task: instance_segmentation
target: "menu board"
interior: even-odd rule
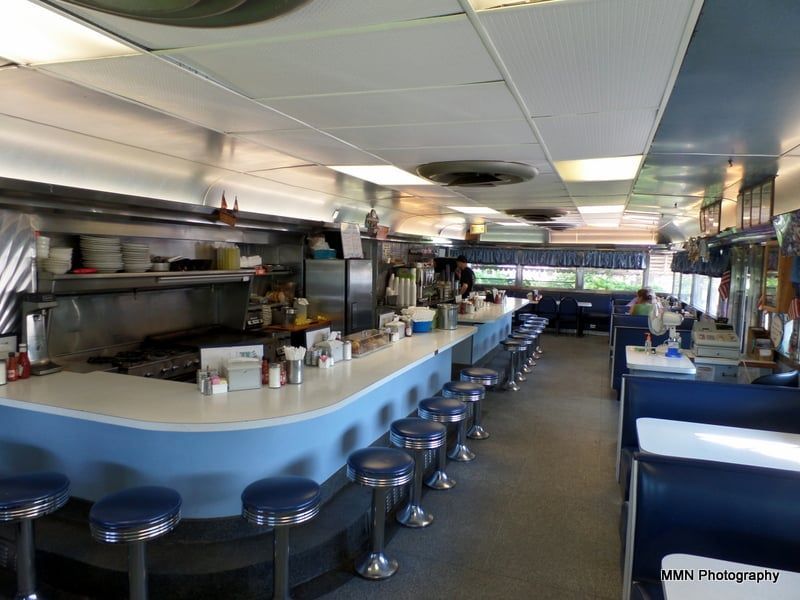
[[[356,223],[343,223],[340,224],[341,236],[342,240],[343,258],[363,258],[363,251],[361,241],[360,226]]]

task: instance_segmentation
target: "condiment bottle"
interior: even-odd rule
[[[261,374],[261,381],[262,385],[268,385],[269,381],[269,361],[265,357],[262,361]]]
[[[650,351],[652,347],[652,342],[650,333],[647,333],[645,338],[645,342],[644,346],[646,351]]]
[[[20,344],[20,350],[18,358],[18,379],[28,379],[31,375],[31,365],[27,350],[27,344]]]
[[[7,381],[16,381],[18,378],[18,363],[14,352],[9,352],[8,357],[6,364]]]
[[[6,361],[4,360],[0,360],[0,385],[5,385],[7,382],[7,372]]]
[[[343,360],[348,361],[352,359],[352,343],[350,340],[346,340],[343,345]]]
[[[281,368],[279,363],[271,363],[269,366],[269,377],[268,384],[270,388],[281,388]]]

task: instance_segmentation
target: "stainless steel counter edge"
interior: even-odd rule
[[[476,312],[468,314],[459,314],[458,319],[458,324],[482,324],[495,321],[528,305],[531,301],[521,298],[506,298],[502,304],[493,304],[489,303],[484,305],[484,308]]]
[[[266,388],[203,397],[193,385],[100,372],[81,374],[65,372],[11,383],[0,388],[0,405],[37,412],[146,430],[185,432],[227,431],[268,427],[311,419],[334,411],[356,400],[381,385],[472,336],[475,327],[461,326],[455,330],[440,330],[403,339],[389,347],[371,355],[336,364],[332,369],[307,368],[303,385],[287,385],[278,390]]]

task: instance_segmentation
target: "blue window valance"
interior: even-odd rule
[[[712,277],[721,277],[725,272],[730,270],[730,255],[728,247],[716,248],[709,251],[708,260],[704,261],[699,256],[695,256],[693,261],[687,251],[676,252],[673,257],[671,271],[687,274],[695,274],[704,275]]]
[[[482,264],[520,264],[526,266],[540,266],[573,268],[577,267],[619,269],[644,269],[646,265],[646,252],[639,250],[587,250],[565,249],[515,249],[492,247],[450,248],[450,256],[456,256],[463,253],[471,263]]]

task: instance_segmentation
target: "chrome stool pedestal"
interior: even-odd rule
[[[485,439],[490,436],[481,425],[481,418],[480,403],[485,397],[485,388],[482,384],[465,381],[452,381],[445,384],[442,389],[442,395],[446,398],[453,398],[473,405],[475,419],[474,417],[473,425],[467,433],[467,437],[474,439]]]
[[[516,382],[517,370],[517,357],[522,350],[522,344],[520,340],[511,339],[507,339],[501,342],[504,348],[509,354],[509,359],[508,374],[504,389],[510,391],[518,391],[519,387]]]
[[[251,484],[242,492],[242,517],[253,525],[273,527],[273,600],[285,600],[290,598],[289,555],[289,527],[314,519],[320,510],[321,500],[320,486],[313,480],[302,477],[283,476],[262,479]]]
[[[461,370],[460,375],[460,381],[465,382],[476,383],[484,386],[484,390],[488,387],[497,385],[499,378],[497,371],[491,369],[478,367],[470,367]],[[468,438],[481,440],[489,438],[489,433],[482,426],[481,401],[472,402],[473,410],[473,424],[467,434]]]
[[[69,478],[59,473],[43,472],[0,478],[0,522],[17,522],[16,554],[17,558],[17,589],[15,600],[38,600],[39,596],[36,589],[34,520],[54,512],[63,506],[69,498]]]
[[[464,450],[472,456],[469,460],[474,459],[474,455],[463,444],[464,431],[467,415],[467,406],[459,400],[445,398],[437,396],[420,401],[417,412],[420,418],[445,424],[450,423],[459,423],[458,438],[454,451],[461,445],[460,451],[463,455]],[[425,485],[430,488],[438,490],[445,490],[450,489],[456,485],[456,481],[446,473],[446,463],[447,453],[446,442],[438,450],[438,466],[436,471],[425,480]]]
[[[397,516],[398,522],[407,527],[420,528],[430,525],[433,521],[433,515],[425,511],[421,505],[421,499],[424,470],[424,450],[439,449],[445,445],[447,431],[445,426],[440,423],[416,417],[397,420],[392,423],[390,429],[390,440],[393,445],[406,450],[412,450],[414,454],[414,478],[411,493],[407,504]]]
[[[106,543],[128,543],[129,585],[129,600],[146,600],[148,596],[145,545],[147,541],[161,536],[173,530],[180,520],[181,496],[174,490],[165,487],[145,486],[125,490],[106,496],[94,504],[90,510],[89,517],[91,534],[98,541]]]
[[[358,574],[367,579],[378,580],[392,576],[398,570],[398,562],[387,557],[384,552],[386,501],[388,490],[397,486],[404,485],[412,480],[414,473],[414,462],[411,456],[400,449],[371,447],[355,451],[347,459],[347,475],[350,480],[361,485],[372,488],[372,501],[370,509],[371,537],[370,551],[356,560],[355,569]]]

